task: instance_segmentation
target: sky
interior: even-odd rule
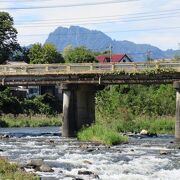
[[[72,25],[76,25],[93,30],[100,30],[115,40],[126,40],[141,44],[150,44],[158,47],[163,50],[170,49],[180,49],[180,0],[93,0],[89,1],[85,0],[31,0],[0,0],[0,11],[7,11],[14,19],[14,25],[18,32],[18,40],[21,45],[26,46],[37,42],[44,43],[47,38],[49,33],[54,31],[58,26],[68,27]]]

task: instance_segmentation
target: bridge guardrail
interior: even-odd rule
[[[124,70],[125,71],[141,71],[146,69],[157,68],[157,67],[162,68],[172,68],[176,70],[180,71],[180,62],[156,62],[144,63],[140,62],[136,63],[133,62],[129,63],[106,63],[102,64],[98,63],[87,63],[67,64],[48,64],[20,65],[0,65],[0,74],[6,75],[17,74],[15,75],[22,74],[50,74],[57,73],[61,74],[66,73],[96,73],[100,73],[105,71],[107,72],[120,71]]]

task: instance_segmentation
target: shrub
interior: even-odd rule
[[[78,139],[84,141],[89,141],[98,142],[104,144],[110,145],[114,145],[127,142],[128,140],[129,139],[125,136],[122,136],[118,133],[104,126],[97,124],[95,124],[90,127],[83,129],[78,133]]]

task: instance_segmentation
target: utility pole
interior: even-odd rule
[[[110,62],[112,62],[112,45],[110,43],[109,50],[110,58]]]
[[[151,61],[151,52],[153,51],[147,50],[147,60],[148,62]]]

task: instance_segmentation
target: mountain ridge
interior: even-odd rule
[[[69,28],[63,27],[59,26],[61,27],[56,28],[52,33],[50,33],[45,43],[51,43],[55,45],[59,51],[63,51],[63,50],[66,46],[71,45],[74,47],[84,46],[89,49],[93,51],[97,51],[101,52],[107,50],[110,45],[112,46],[112,52],[115,53],[125,53],[129,55],[134,61],[145,61],[149,55],[152,59],[174,58],[173,57],[178,54],[178,50],[169,49],[165,51],[164,51],[157,47],[149,44],[137,44],[133,42],[125,40],[120,41],[118,40],[114,40],[103,32],[95,30],[89,30],[89,29],[77,26],[70,26]]]

